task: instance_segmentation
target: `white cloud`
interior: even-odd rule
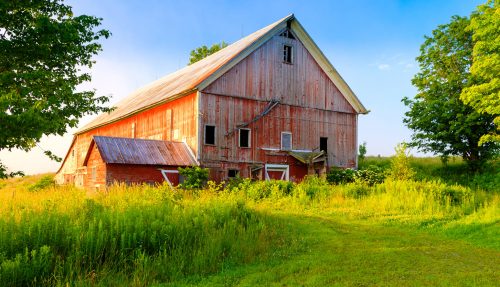
[[[388,64],[379,64],[378,67],[378,69],[383,71],[384,70],[388,70],[390,69],[390,65]]]

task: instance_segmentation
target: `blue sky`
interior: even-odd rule
[[[231,43],[289,14],[293,13],[371,113],[359,117],[359,142],[367,141],[368,155],[392,155],[395,144],[410,139],[411,132],[403,125],[402,120],[405,109],[401,102],[402,97],[415,95],[416,91],[410,80],[419,69],[415,61],[425,35],[429,35],[438,25],[447,23],[453,15],[468,16],[475,7],[485,2],[472,0],[430,0],[396,1],[383,0],[331,1],[162,1],[91,0],[65,2],[73,6],[74,14],[87,14],[103,18],[102,27],[112,31],[112,37],[102,41],[104,51],[94,58],[97,62],[91,71],[93,78],[92,82],[82,85],[81,89],[96,89],[98,95],[111,95],[111,102],[115,103],[136,89],[185,65],[188,61],[190,50],[204,44],[211,44],[224,41]],[[13,170],[25,170],[28,174],[56,171],[61,164],[48,160],[38,148],[28,153],[17,151],[0,151],[0,159]],[[50,136],[43,139],[40,146],[51,150],[63,158],[69,147],[74,129],[63,137]],[[93,117],[87,117],[80,122],[82,126]]]

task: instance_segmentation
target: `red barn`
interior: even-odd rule
[[[332,166],[357,167],[357,115],[367,113],[366,109],[292,14],[236,42],[208,57],[162,78],[136,91],[120,102],[113,112],[101,115],[78,131],[56,177],[57,182],[62,184],[73,183],[79,186],[94,187],[115,182],[156,182],[168,179],[175,183],[175,169],[180,166],[195,165],[210,168],[210,178],[218,181],[237,176],[264,179],[274,178],[297,181],[306,175],[322,173]]]

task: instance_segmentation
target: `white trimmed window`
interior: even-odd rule
[[[292,150],[292,133],[290,132],[281,132],[281,150],[288,151]]]

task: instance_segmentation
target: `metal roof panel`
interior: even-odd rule
[[[188,146],[182,142],[178,142],[155,140],[99,136],[94,136],[93,139],[100,153],[102,158],[106,163],[121,164],[161,165],[176,166],[184,166],[197,165],[196,161],[192,156]]]

